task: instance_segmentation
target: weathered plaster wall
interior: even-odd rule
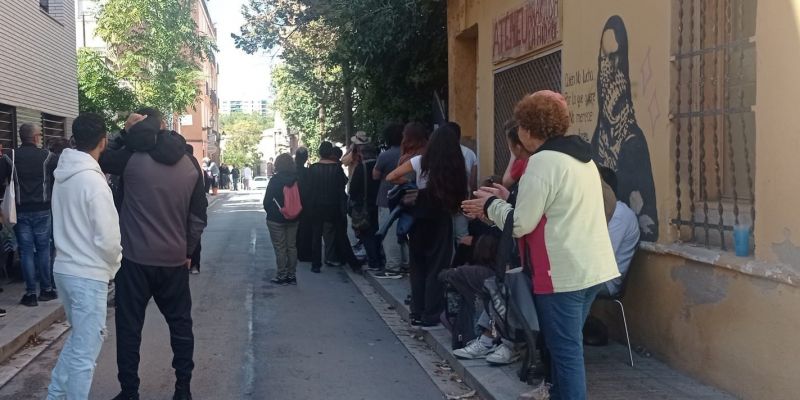
[[[640,251],[631,270],[628,291],[624,300],[626,308],[632,343],[636,346],[643,345],[656,357],[706,382],[729,391],[743,399],[796,399],[800,389],[800,364],[798,360],[800,345],[797,335],[800,324],[800,291],[796,287],[680,258]],[[595,309],[611,325],[617,337],[623,338],[621,318],[617,309],[605,304]]]
[[[800,79],[796,78],[797,68],[800,63],[800,0],[760,0],[758,4],[756,35],[757,45],[756,154],[755,188],[756,194],[755,250],[756,258],[777,261],[792,265],[800,272],[800,212],[796,209],[800,201],[800,187],[796,182],[796,172],[800,167],[800,160],[797,156],[797,151],[800,147],[800,126],[796,118],[798,106],[794,94],[800,91]]]

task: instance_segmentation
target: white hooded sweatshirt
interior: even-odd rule
[[[121,260],[121,241],[118,215],[114,203],[112,193],[99,165],[88,153],[66,148],[60,157],[57,168],[54,173],[55,181],[52,198],[53,229],[56,252],[54,272],[77,277],[106,282],[110,281],[119,269]]]

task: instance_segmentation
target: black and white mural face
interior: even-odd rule
[[[608,167],[616,172],[618,180],[618,198],[630,206],[636,213],[639,219],[642,240],[655,242],[658,238],[658,221],[655,189],[649,152],[645,135],[637,121],[634,111],[629,70],[627,30],[621,17],[615,15],[608,19],[602,32],[598,59],[597,88],[597,97],[598,111],[596,128],[592,139],[593,157],[598,164]]]

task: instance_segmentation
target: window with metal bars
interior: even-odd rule
[[[2,104],[0,104],[0,144],[5,149],[12,149],[15,147],[16,129],[16,111],[15,107]]]
[[[494,123],[494,166],[495,174],[502,176],[510,159],[510,151],[508,147],[504,126],[507,121],[512,119],[515,105],[526,95],[541,90],[561,91],[561,50],[535,58],[535,59],[496,72],[494,78],[494,108],[495,112]]]
[[[41,124],[44,143],[50,143],[51,139],[65,138],[66,134],[66,118],[48,114],[42,113],[42,122]]]
[[[680,239],[726,250],[733,247],[732,231],[736,225],[752,226],[755,219],[754,201],[755,147],[755,121],[753,108],[756,96],[756,61],[755,30],[756,0],[673,0],[673,91],[672,95],[673,157],[675,177],[676,205],[673,223],[680,230]]]

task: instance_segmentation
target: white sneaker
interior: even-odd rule
[[[505,365],[513,363],[520,359],[521,353],[520,351],[516,351],[504,343],[502,343],[496,350],[486,357],[486,361],[491,364],[498,365]]]
[[[487,348],[484,344],[480,343],[480,339],[476,339],[469,342],[464,348],[458,349],[453,351],[453,353],[457,358],[464,359],[476,359],[485,358],[497,348],[497,346],[493,345]]]

